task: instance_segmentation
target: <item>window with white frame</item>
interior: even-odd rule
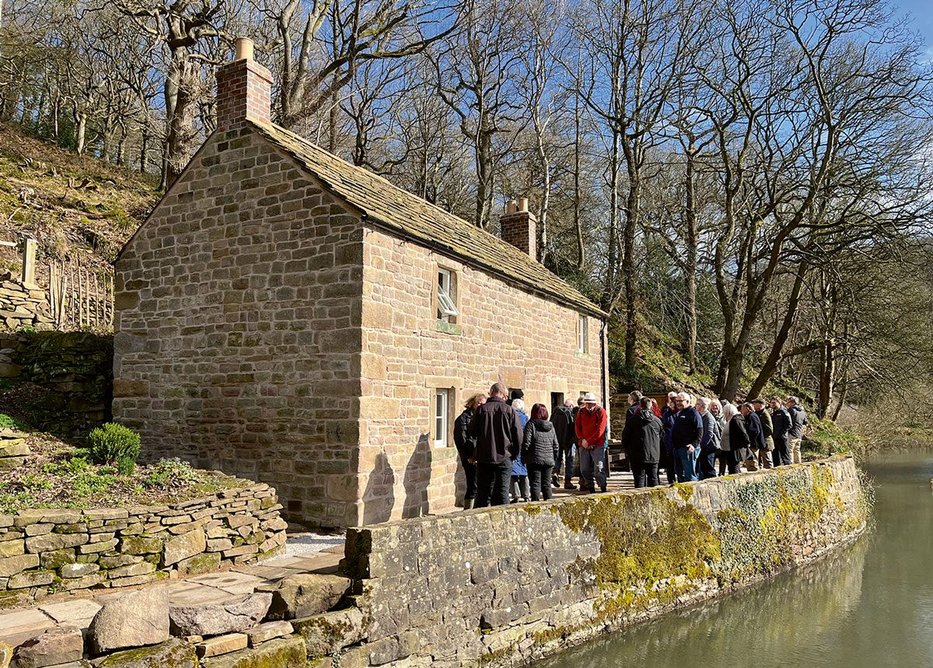
[[[588,318],[584,315],[580,315],[578,320],[577,333],[578,353],[588,353]]]
[[[456,304],[456,285],[455,274],[450,270],[439,267],[437,281],[437,311],[439,319],[448,322],[454,322],[459,313]]]
[[[446,389],[437,389],[434,393],[434,447],[448,447],[450,390]]]

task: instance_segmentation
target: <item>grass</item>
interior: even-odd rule
[[[13,514],[26,508],[74,508],[117,507],[127,505],[161,505],[199,497],[244,484],[240,480],[209,471],[199,470],[178,459],[163,459],[148,466],[136,466],[132,472],[121,471],[117,465],[100,465],[93,463],[87,449],[73,447],[47,434],[31,433],[26,437],[32,453],[24,465],[0,477],[0,514]],[[0,413],[0,422],[8,417]]]
[[[839,425],[827,419],[821,419],[809,414],[808,419],[812,427],[811,433],[805,437],[801,447],[802,454],[809,454],[812,459],[840,454],[860,456],[866,452],[866,442],[856,431]]]
[[[158,198],[157,184],[153,178],[88,156],[79,156],[20,132],[16,126],[3,124],[0,128],[0,240],[14,240],[25,232],[39,240],[39,258],[81,259],[84,266],[91,269],[102,269],[110,265],[117,251],[135,230]],[[20,261],[15,249],[1,248],[0,265],[15,272],[19,270]],[[44,271],[44,263],[40,261],[40,270]]]

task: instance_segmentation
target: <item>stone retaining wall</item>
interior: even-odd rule
[[[33,327],[37,329],[51,329],[54,325],[46,291],[38,286],[27,287],[9,272],[0,274],[0,331],[7,331],[14,332],[24,327]]]
[[[735,589],[812,560],[858,535],[867,523],[868,507],[853,459],[840,458],[698,483],[471,511],[349,530],[344,572],[355,579],[360,626],[351,637],[326,619],[294,624],[318,654],[341,649],[341,665],[513,665],[562,649],[600,633]]]
[[[92,429],[109,420],[111,415],[112,385],[113,336],[84,332],[47,332],[0,333],[0,374],[7,392],[16,395],[13,402],[20,408],[30,412],[28,420],[32,426],[62,436],[84,436]],[[28,382],[32,387],[27,390],[21,390]]]
[[[0,608],[23,604],[56,592],[102,587],[119,587],[142,584],[177,574],[197,574],[256,560],[277,552],[285,544],[287,523],[281,518],[275,490],[266,484],[249,484],[200,498],[164,506],[141,506],[105,509],[46,509],[22,510],[14,516],[0,515]]]

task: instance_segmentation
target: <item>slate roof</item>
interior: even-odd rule
[[[607,316],[595,303],[526,254],[498,237],[395,186],[382,177],[350,164],[299,136],[278,126],[249,119],[249,123],[265,138],[290,155],[334,193],[361,211],[366,219],[442,254],[451,256],[539,293],[543,293],[560,302],[598,317]]]

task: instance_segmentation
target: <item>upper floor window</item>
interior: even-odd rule
[[[441,320],[448,322],[454,322],[459,313],[456,304],[456,274],[449,269],[439,268],[437,276],[437,317]]]
[[[589,342],[588,331],[588,318],[584,315],[580,315],[578,320],[577,335],[578,353],[588,353]]]

